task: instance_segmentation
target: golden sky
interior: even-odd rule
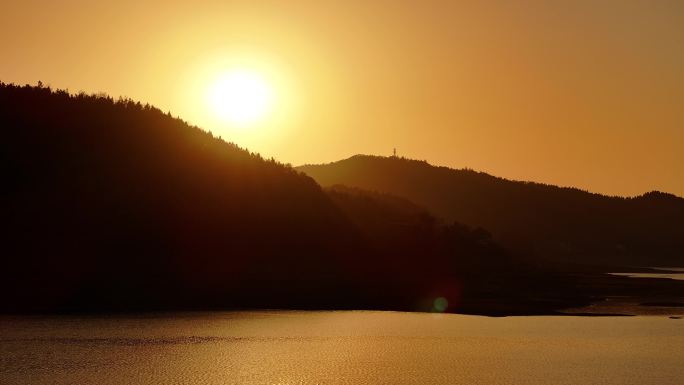
[[[38,81],[71,91],[102,92],[148,102],[251,150],[294,164],[328,162],[359,153],[389,155],[395,146],[402,155],[452,167],[469,167],[499,176],[571,186],[609,194],[633,195],[657,188],[684,196],[684,2],[680,1],[374,1],[115,1],[5,1],[0,12],[0,81],[34,84]],[[273,89],[274,103],[266,118],[250,127],[232,127],[210,110],[206,90],[226,71],[235,67],[259,73]]]

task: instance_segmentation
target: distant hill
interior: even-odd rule
[[[312,177],[323,186],[345,185],[402,196],[429,209],[436,216],[489,230],[503,244],[550,261],[585,263],[600,265],[673,266],[684,266],[684,199],[670,194],[654,191],[635,198],[611,197],[579,190],[529,182],[513,181],[466,169],[458,170],[430,165],[426,162],[396,157],[383,157],[358,155],[341,161],[320,165],[306,165],[296,168]]]
[[[454,223],[442,223],[418,206],[395,196],[339,187],[323,190],[314,180],[289,167],[251,153],[147,105],[127,100],[114,100],[106,96],[74,95],[41,87],[0,84],[0,156],[3,174],[0,234],[2,253],[0,276],[0,312],[49,311],[77,311],[233,308],[290,308],[431,310],[433,298],[446,297],[450,305],[440,310],[487,314],[524,314],[553,312],[563,307],[586,303],[586,297],[565,277],[525,265],[490,238],[486,231]]]

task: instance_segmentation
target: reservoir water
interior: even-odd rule
[[[269,385],[338,384],[343,385],[400,384],[471,384],[684,384],[684,319],[651,316],[611,317],[536,316],[495,318],[459,315],[386,312],[319,312],[264,311],[256,312],[174,313],[132,316],[0,316],[0,384],[20,384],[202,384]]]

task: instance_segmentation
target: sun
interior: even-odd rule
[[[262,75],[257,72],[248,70],[230,70],[217,77],[210,87],[208,93],[208,102],[211,109],[218,119],[231,125],[239,127],[246,127],[254,124],[264,119],[271,111],[274,101],[274,93],[271,86]]]

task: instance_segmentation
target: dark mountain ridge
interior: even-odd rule
[[[396,157],[383,157],[358,155],[348,159],[323,165],[306,165],[296,168],[315,178],[322,186],[340,184],[403,196],[427,208],[436,215],[472,226],[485,228],[493,233],[495,238],[504,244],[551,261],[620,266],[684,266],[684,199],[671,194],[655,191],[631,198],[605,196],[576,189],[529,182],[513,181],[466,169],[458,170],[430,165],[426,162]]]
[[[287,297],[293,307],[312,284],[320,289],[305,300],[311,306],[346,287],[346,296],[352,298],[351,285],[342,282],[346,272],[362,270],[353,258],[368,252],[361,235],[310,178],[272,160],[265,160],[151,107],[130,101],[69,93],[41,88],[0,85],[0,119],[3,135],[0,146],[5,188],[2,194],[3,228],[3,293],[19,294],[8,299],[7,307],[146,307],[184,304],[188,306],[262,304],[275,306]]]
[[[450,306],[442,310],[486,314],[548,313],[587,301],[565,277],[521,264],[483,231],[458,224],[441,224],[428,214],[401,199],[366,192],[339,189],[324,191],[313,179],[275,161],[266,160],[147,105],[103,96],[75,95],[42,87],[0,84],[0,155],[5,183],[0,203],[2,254],[0,274],[0,311],[77,311],[183,309],[278,308],[431,310],[432,298],[447,297]]]

